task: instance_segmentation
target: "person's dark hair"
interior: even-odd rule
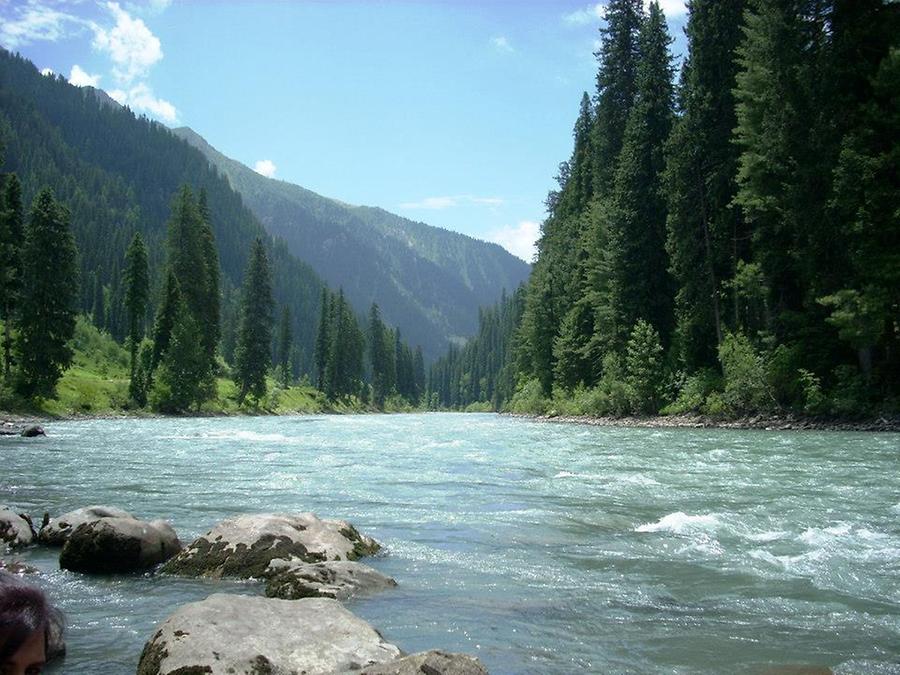
[[[62,626],[62,615],[50,605],[42,590],[26,584],[14,575],[0,571],[0,665],[11,658],[35,631],[43,631],[45,636],[45,650],[48,646],[47,642],[52,625]]]

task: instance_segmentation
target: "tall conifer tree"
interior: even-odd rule
[[[18,366],[17,388],[25,396],[50,397],[53,393],[58,379],[71,362],[72,350],[68,343],[73,336],[75,324],[75,306],[78,295],[77,288],[76,247],[70,228],[68,211],[56,202],[51,191],[45,187],[35,198],[29,216],[22,253],[22,302],[18,320],[16,343]]]
[[[126,252],[124,278],[126,287],[125,292],[125,303],[128,316],[128,340],[131,357],[131,376],[133,380],[137,363],[137,356],[140,343],[144,335],[146,317],[149,300],[149,270],[147,250],[140,233],[136,233]]]
[[[270,365],[271,357],[272,331],[274,302],[272,296],[271,274],[265,248],[261,240],[257,239],[253,247],[242,287],[240,326],[235,354],[235,381],[238,386],[238,402],[242,403],[248,395],[252,396],[258,404],[266,393],[266,374]]]
[[[12,362],[12,331],[21,302],[22,287],[23,263],[21,251],[24,239],[24,227],[21,188],[17,175],[13,173],[7,177],[4,184],[0,184],[0,242],[0,317],[4,321],[3,348],[3,371],[5,380],[10,378]]]

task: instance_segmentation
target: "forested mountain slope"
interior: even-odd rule
[[[303,371],[311,369],[322,282],[308,265],[295,259],[283,242],[272,238],[243,203],[240,196],[197,149],[172,134],[168,128],[103,101],[94,89],[72,87],[62,77],[42,76],[30,61],[0,49],[0,140],[5,146],[5,163],[0,171],[17,173],[23,184],[26,205],[43,185],[51,187],[59,200],[70,209],[72,226],[79,252],[81,308],[91,312],[102,306],[107,328],[115,335],[124,336],[124,317],[120,270],[127,245],[136,231],[140,231],[148,246],[154,293],[159,292],[166,228],[173,196],[182,184],[189,184],[196,191],[206,189],[222,272],[224,335],[236,320],[229,312],[234,291],[240,284],[253,240],[263,237],[272,262],[275,301],[280,305],[290,305]]]
[[[377,208],[352,206],[327,198],[293,184],[265,177],[238,162],[223,155],[190,128],[179,128],[174,132],[200,149],[228,179],[270,234],[283,238],[294,255],[311,265],[333,288],[342,287],[351,304],[361,312],[377,301],[387,322],[398,327],[409,344],[422,346],[427,359],[444,352],[448,341],[476,332],[479,307],[496,302],[504,289],[512,291],[529,276],[529,266],[495,244],[486,243],[461,234],[415,222]]]

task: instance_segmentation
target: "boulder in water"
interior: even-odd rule
[[[16,513],[11,509],[4,506],[0,506],[0,542],[11,548],[29,545],[33,542],[35,535],[30,519],[25,515]]]
[[[128,573],[147,569],[167,560],[181,550],[181,545],[174,530],[167,522],[160,520],[148,522],[130,518],[103,518],[95,521],[79,525],[68,538],[60,554],[59,562],[62,569],[93,574]]]
[[[204,600],[182,606],[164,621],[144,647],[137,669],[137,675],[172,675],[176,673],[207,673],[213,675],[225,675],[231,673],[303,673],[310,675],[356,672],[373,665],[398,659],[403,653],[395,646],[385,641],[373,627],[347,610],[335,600],[314,598],[293,601],[236,595],[214,594]]]
[[[194,577],[214,577],[261,578],[267,576],[270,563],[277,559],[310,563],[340,560],[355,560],[362,556],[374,554],[381,546],[372,539],[361,534],[348,522],[340,520],[323,520],[310,513],[294,514],[262,514],[242,515],[223,521],[192,543],[162,568],[164,573]]]
[[[451,653],[435,650],[414,654],[388,663],[376,665],[362,670],[362,675],[488,675],[488,671],[477,658],[465,654]]]
[[[106,518],[135,518],[131,514],[121,509],[114,507],[94,505],[75,510],[48,520],[45,515],[45,521],[38,534],[38,541],[43,544],[54,546],[63,546],[73,531],[83,524],[94,522]]]
[[[292,600],[307,597],[325,597],[343,601],[354,595],[369,594],[395,587],[396,581],[365,565],[354,561],[333,561],[318,563],[305,563],[297,561],[287,561],[278,559],[271,562],[267,572],[266,596]]]
[[[22,437],[31,438],[39,436],[46,436],[46,433],[42,427],[38,425],[29,425],[22,430],[21,435]]]

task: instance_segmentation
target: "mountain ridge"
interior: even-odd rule
[[[239,161],[226,156],[190,127],[173,128],[172,133],[200,150],[223,175],[270,234],[285,241],[290,252],[309,265],[333,288],[343,288],[351,304],[361,313],[377,301],[387,322],[400,328],[409,343],[422,345],[427,357],[433,358],[444,351],[448,342],[462,342],[477,330],[478,309],[495,303],[505,289],[511,293],[530,274],[530,266],[496,244],[482,241],[464,234],[407,219],[379,207],[350,204],[318,194],[294,183],[261,175]]]

